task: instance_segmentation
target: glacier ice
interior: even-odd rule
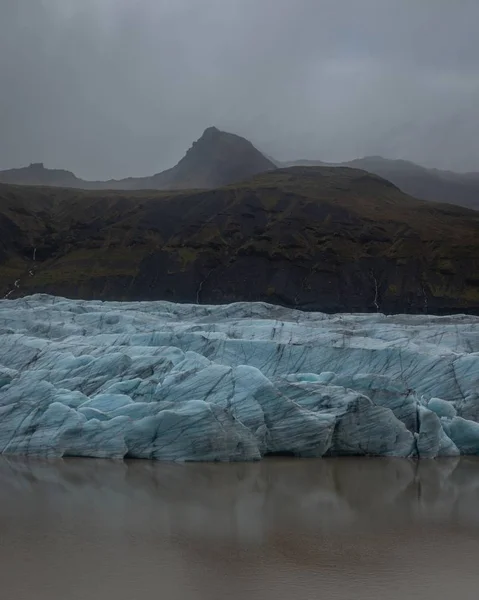
[[[425,316],[307,313],[261,303],[239,303],[221,306],[187,305],[164,302],[112,302],[69,300],[40,294],[21,299],[0,301],[0,453],[50,457],[75,456],[118,458],[129,457],[165,460],[256,460],[271,453],[308,457],[339,455],[371,455],[430,458],[479,453],[479,318],[465,315],[439,317]]]

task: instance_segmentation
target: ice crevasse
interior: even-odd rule
[[[175,304],[167,302],[106,302],[73,300],[37,294],[20,300],[0,300],[0,453],[50,457],[77,456],[171,460],[256,460],[272,454],[312,457],[348,455],[375,455],[430,458],[479,453],[479,318],[463,315],[442,317],[369,314],[337,314],[307,313],[261,303],[239,303],[217,306]]]

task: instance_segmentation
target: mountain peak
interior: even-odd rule
[[[234,134],[229,134],[220,130],[214,126],[206,128],[200,137],[192,143],[190,150],[188,150],[187,154],[194,148],[195,148],[199,145],[201,146],[207,144],[217,143],[223,138],[229,135],[233,135]]]
[[[155,176],[155,183],[167,188],[207,188],[218,187],[246,179],[259,173],[275,169],[276,165],[268,159],[246,139],[238,135],[222,131],[213,126],[207,128],[199,139],[195,141],[185,155],[176,166],[169,170]]]
[[[200,139],[206,137],[214,136],[215,135],[225,133],[221,131],[217,128],[218,127],[212,126],[207,128],[206,128],[202,135]]]

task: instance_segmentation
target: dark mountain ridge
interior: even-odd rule
[[[479,173],[457,173],[426,168],[405,160],[391,160],[376,156],[365,157],[344,163],[329,163],[311,160],[300,160],[284,163],[274,161],[260,152],[247,139],[209,127],[192,146],[175,167],[148,177],[132,177],[119,180],[99,181],[86,181],[78,178],[70,171],[46,169],[40,162],[25,168],[0,171],[0,182],[24,185],[43,185],[84,189],[98,189],[129,190],[152,189],[166,190],[214,188],[243,180],[260,173],[283,167],[300,166],[343,166],[362,169],[380,176],[392,182],[404,192],[420,199],[436,202],[444,202],[479,210]]]
[[[343,166],[361,169],[378,175],[392,182],[406,193],[423,200],[449,203],[474,209],[479,211],[479,173],[457,173],[449,171],[443,171],[436,169],[429,169],[408,161],[386,159],[379,156],[370,156],[342,163],[326,163],[321,161],[301,160],[276,164],[281,167],[298,166]]]
[[[38,292],[91,299],[118,300],[162,299],[180,302],[221,303],[240,301],[264,301],[304,309],[330,312],[445,313],[469,312],[479,314],[479,213],[458,207],[417,200],[401,192],[395,185],[371,173],[344,167],[297,167],[260,174],[240,183],[205,191],[90,191],[70,189],[0,185],[0,296],[12,298]]]
[[[44,163],[31,163],[28,167],[18,168],[0,171],[0,182],[8,184],[22,185],[68,187],[79,188],[90,183],[77,178],[72,172],[66,170],[45,168]]]
[[[0,171],[0,182],[21,185],[43,185],[84,189],[122,189],[126,190],[145,189],[193,189],[217,187],[245,179],[261,172],[276,169],[275,164],[266,158],[247,140],[234,134],[223,132],[215,127],[209,127],[192,146],[178,164],[172,168],[148,177],[132,177],[119,180],[97,181],[88,181],[77,178],[72,172],[45,168],[42,163],[33,164],[25,168]]]

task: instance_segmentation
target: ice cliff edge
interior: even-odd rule
[[[467,316],[437,317],[425,316],[329,315],[296,311],[259,303],[218,306],[179,305],[166,302],[123,303],[69,300],[41,295],[21,299],[0,301],[0,453],[45,456],[133,457],[166,460],[255,460],[271,453],[308,457],[334,455],[367,455],[436,457],[479,453],[479,318]]]

